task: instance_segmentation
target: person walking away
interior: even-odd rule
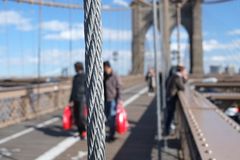
[[[117,106],[118,104],[122,103],[121,96],[121,85],[119,77],[114,73],[109,61],[105,61],[103,65],[104,67],[104,87],[105,105],[105,110],[104,108],[106,118],[107,120],[107,125],[108,125],[110,129],[110,133],[109,134],[106,138],[107,141],[110,142],[115,140],[115,122]]]
[[[82,139],[86,139],[87,134],[86,131],[87,118],[84,112],[85,112],[86,108],[84,108],[86,104],[85,89],[85,76],[83,64],[81,62],[77,62],[74,64],[75,72],[76,70],[76,74],[73,78],[72,87],[70,98],[69,101],[71,105],[72,107],[73,105],[73,111],[74,121],[76,126],[78,130],[79,135],[81,138]]]
[[[187,73],[184,67],[182,66],[177,66],[177,72],[174,74],[169,78],[169,82],[167,82],[166,98],[167,102],[166,114],[166,118],[164,131],[164,135],[167,136],[170,134],[171,125],[173,120],[176,108],[176,103],[178,99],[177,95],[178,91],[184,91],[185,87],[184,85],[188,78]]]
[[[145,78],[147,82],[148,86],[148,91],[149,95],[153,93],[154,92],[155,82],[155,77],[154,79],[155,75],[154,71],[151,67],[151,69],[149,69],[147,73]]]

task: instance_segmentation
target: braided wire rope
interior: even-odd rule
[[[103,74],[102,51],[102,33],[101,10],[101,0],[84,0],[84,22],[85,44],[85,55],[86,77],[86,88],[87,104],[89,107],[88,122],[87,127],[87,131],[88,141],[87,139],[88,147],[88,160],[105,160],[105,126],[104,103],[103,80]]]

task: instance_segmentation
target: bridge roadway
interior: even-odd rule
[[[53,113],[48,114],[32,120],[23,122],[18,124],[3,128],[0,131],[0,160],[31,160],[35,159],[40,160],[54,159],[61,160],[70,160],[87,159],[87,145],[86,141],[81,141],[75,135],[75,129],[68,131],[63,131],[61,123],[61,118],[62,110],[59,110]],[[126,135],[117,135],[116,141],[112,143],[107,143],[106,148],[106,153],[107,159],[121,159],[125,160],[130,159],[137,159],[141,160],[152,159],[157,159],[157,151],[155,138],[156,130],[156,122],[155,101],[154,97],[148,96],[146,92],[147,90],[144,83],[130,85],[133,85],[123,91],[123,99],[128,113],[130,128]],[[167,160],[175,160],[178,156],[178,151],[175,149],[169,149],[169,153],[165,152],[161,155]]]

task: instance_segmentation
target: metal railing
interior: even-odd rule
[[[213,104],[204,97],[195,91],[190,89],[188,86],[185,91],[178,94],[179,100],[177,110],[178,134],[181,144],[181,149],[183,154],[183,158],[187,160],[189,159],[194,160],[227,160],[225,159],[232,160],[239,159],[240,155],[237,148],[239,148],[240,140],[240,126],[235,122],[227,116]]]
[[[5,90],[0,91],[0,128],[19,122],[25,120],[54,111],[60,108],[62,108],[67,104],[70,92],[70,87],[71,87],[69,83],[55,83],[57,84],[41,85],[34,85],[27,87],[19,87],[11,89]]]
[[[26,86],[27,83],[28,85],[33,80],[24,80],[24,84],[25,86],[11,87],[2,88],[0,91],[0,128],[1,128],[26,120],[34,118],[41,115],[55,111],[64,107],[68,102],[71,86],[71,81],[69,80],[61,82],[51,83],[46,83]],[[135,75],[133,76],[127,76],[121,77],[124,89],[137,84],[142,84],[145,78],[141,75]]]

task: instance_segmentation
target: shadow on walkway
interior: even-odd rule
[[[156,143],[155,139],[156,127],[156,110],[155,106],[156,102],[155,97],[149,106],[138,122],[135,122],[136,126],[135,127],[131,129],[131,131],[130,135],[122,147],[118,152],[114,158],[114,160],[148,160],[152,159],[151,157],[152,151]]]
[[[179,139],[175,138],[169,138],[164,141],[163,139],[160,143],[161,145],[161,147],[160,160],[177,160],[181,158],[179,158],[179,154],[178,152],[180,149],[180,143]]]
[[[36,130],[42,132],[46,135],[54,137],[69,137],[73,135],[73,131],[72,129],[68,131],[64,131],[62,127],[63,126],[53,125],[51,127],[45,128],[36,128]]]
[[[28,128],[32,127],[36,129],[34,130],[41,132],[46,135],[54,137],[68,137],[73,136],[74,133],[78,131],[75,128],[74,124],[73,123],[72,129],[71,129],[67,131],[63,130],[63,128],[61,124],[62,119],[61,118],[63,117],[59,116],[53,116],[53,118],[60,118],[59,124],[52,124],[44,127],[38,128],[36,126],[28,125],[24,127]]]

